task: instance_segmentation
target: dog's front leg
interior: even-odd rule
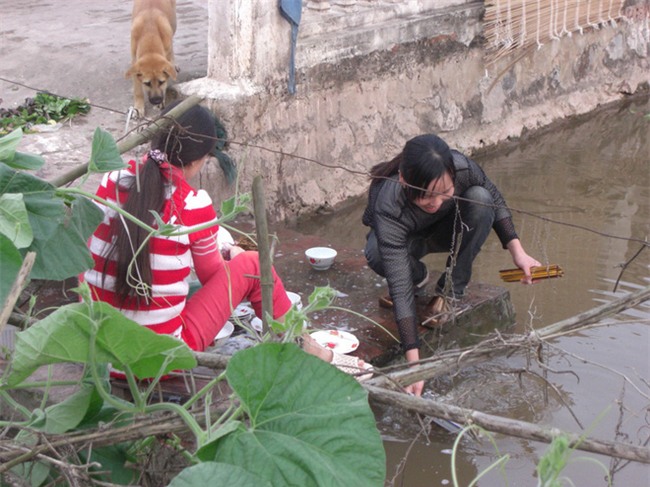
[[[136,117],[141,118],[145,116],[145,107],[144,94],[142,84],[137,76],[133,76],[133,87],[134,107],[136,111]]]

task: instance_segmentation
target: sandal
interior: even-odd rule
[[[425,310],[428,317],[421,322],[422,326],[434,327],[442,324],[453,314],[449,302],[442,296],[434,296],[426,306]]]
[[[378,299],[378,303],[381,308],[390,309],[394,308],[393,307],[393,303],[392,299],[389,295],[383,296]]]
[[[361,366],[357,357],[340,354],[332,351],[332,359],[330,363],[346,374],[353,375],[357,381],[361,382],[370,379],[373,375],[372,371],[362,375],[358,375],[363,371],[371,371],[373,368],[371,364],[365,363]]]

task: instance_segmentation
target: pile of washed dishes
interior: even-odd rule
[[[236,334],[245,333],[247,326],[258,332],[262,332],[262,320],[256,316],[253,308],[250,302],[244,301],[234,309],[230,319],[224,326],[216,338],[218,340],[229,337],[234,333]],[[287,292],[287,295],[295,307],[299,310],[302,308],[302,300],[299,294],[292,292]],[[307,322],[305,322],[305,327],[307,326]],[[237,325],[244,325],[242,326],[235,326]],[[237,333],[235,332],[237,328]]]
[[[248,335],[248,339],[252,339],[248,331],[253,330],[257,332],[262,332],[262,320],[256,316],[253,308],[250,302],[244,301],[234,309],[230,319],[222,329],[215,339],[218,341],[227,342],[225,339],[232,336],[244,338]],[[322,346],[340,354],[347,354],[354,353],[357,349],[359,345],[359,341],[356,336],[349,332],[342,330],[330,329],[326,330],[320,329],[310,333],[313,338]],[[287,295],[292,303],[298,310],[302,309],[302,303],[301,296],[296,293],[287,291]],[[305,320],[304,325],[305,329],[309,327],[309,323]]]

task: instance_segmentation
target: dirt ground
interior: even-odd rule
[[[79,117],[51,132],[25,135],[20,150],[44,155],[46,164],[39,176],[49,179],[87,160],[90,153],[92,134],[98,126],[105,129],[116,138],[123,136],[126,128],[126,114],[132,102],[131,81],[124,77],[130,63],[130,28],[132,3],[128,1],[108,2],[97,0],[70,0],[65,2],[42,0],[19,2],[12,0],[0,0],[0,49],[2,53],[0,65],[0,108],[15,108],[41,90],[69,98],[87,98],[93,107],[86,117]],[[199,0],[178,0],[177,5],[178,26],[174,42],[177,64],[181,68],[178,83],[205,76],[207,69],[207,35],[208,23],[207,2]]]

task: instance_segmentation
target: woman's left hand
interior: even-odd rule
[[[540,262],[526,254],[524,255],[514,261],[515,265],[524,271],[525,276],[521,281],[522,283],[531,284],[533,283],[531,275],[531,267],[541,266]]]
[[[509,242],[507,246],[512,256],[514,264],[524,272],[525,276],[521,281],[523,283],[532,284],[531,267],[541,266],[541,263],[534,258],[528,255],[523,248],[519,239],[515,239]]]

